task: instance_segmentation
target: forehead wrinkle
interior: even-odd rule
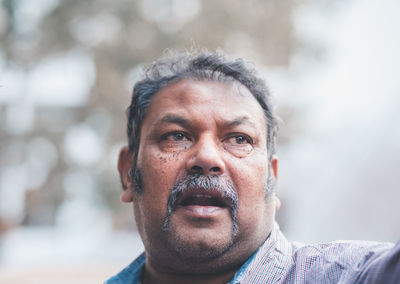
[[[227,96],[225,100],[231,100],[239,104],[243,104],[243,98],[249,101],[250,104],[254,102],[258,103],[250,92],[244,86],[237,82],[222,83],[220,82],[193,82],[193,80],[183,80],[166,87],[160,91],[156,100],[162,95],[167,95],[166,100],[176,100],[174,104],[175,106],[173,112],[167,112],[156,119],[151,128],[158,128],[164,125],[173,124],[182,126],[186,128],[193,128],[200,125],[199,119],[203,121],[214,122],[219,129],[230,129],[240,125],[247,126],[253,129],[259,129],[257,117],[253,117],[253,113],[240,113],[241,111],[235,115],[234,112],[226,108],[226,105],[214,104],[207,95],[203,95],[203,93],[216,92],[216,96],[221,90],[217,87],[222,86],[228,89],[223,89],[221,94]],[[264,115],[262,115],[261,123],[264,125]],[[177,106],[179,110],[178,114],[174,111]],[[190,115],[188,117],[182,114],[189,112]],[[203,115],[207,114],[207,118]]]

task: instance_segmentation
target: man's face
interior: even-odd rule
[[[274,197],[266,198],[265,191],[268,174],[276,177],[277,159],[273,158],[269,168],[266,138],[266,123],[262,108],[246,88],[237,83],[226,84],[215,82],[201,82],[189,80],[183,80],[163,88],[154,96],[142,125],[137,167],[141,174],[143,190],[141,194],[129,190],[124,193],[133,195],[124,201],[133,200],[136,223],[144,244],[149,264],[163,271],[178,271],[200,273],[204,270],[208,273],[241,264],[246,259],[261,245],[271,231],[274,217]],[[125,176],[131,164],[120,158],[119,167],[122,177]],[[128,189],[131,185],[128,180],[125,184]]]

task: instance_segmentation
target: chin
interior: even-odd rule
[[[227,232],[232,232],[232,230],[224,230],[224,232],[214,232],[201,229],[196,233],[196,230],[182,233],[171,227],[167,234],[167,248],[173,248],[173,253],[182,260],[187,263],[197,263],[195,264],[210,262],[215,259],[219,258],[229,251],[235,242],[235,236],[231,233],[224,233]]]

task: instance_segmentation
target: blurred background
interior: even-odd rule
[[[134,259],[143,249],[134,225],[131,206],[119,204],[119,195],[121,190],[116,164],[119,148],[126,143],[125,130],[125,110],[128,106],[133,85],[143,67],[161,55],[166,48],[204,47],[213,50],[220,48],[233,57],[241,57],[257,66],[267,81],[274,96],[281,119],[278,146],[280,169],[277,191],[282,203],[277,219],[288,239],[307,243],[340,239],[364,239],[380,241],[395,241],[400,239],[399,217],[400,151],[400,33],[400,2],[393,0],[251,0],[247,1],[167,0],[62,1],[58,0],[0,0],[0,283],[100,283]]]

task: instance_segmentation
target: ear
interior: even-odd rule
[[[270,163],[270,170],[272,170],[272,173],[275,181],[275,183],[278,177],[278,160],[279,160],[277,156],[275,155],[274,154],[271,158]]]
[[[270,169],[272,172],[274,179],[274,184],[277,180],[278,176],[278,162],[279,160],[277,156],[275,155],[274,154],[271,158],[270,163]],[[276,211],[280,209],[281,205],[281,202],[279,198],[278,198],[275,193],[275,209]]]
[[[133,201],[132,181],[132,177],[129,174],[133,164],[131,163],[133,162],[132,158],[132,154],[128,149],[126,146],[120,150],[118,162],[118,169],[123,189],[123,191],[120,196],[120,198],[121,202],[128,203]]]
[[[275,210],[278,211],[279,210],[281,206],[281,202],[279,198],[275,195]]]

